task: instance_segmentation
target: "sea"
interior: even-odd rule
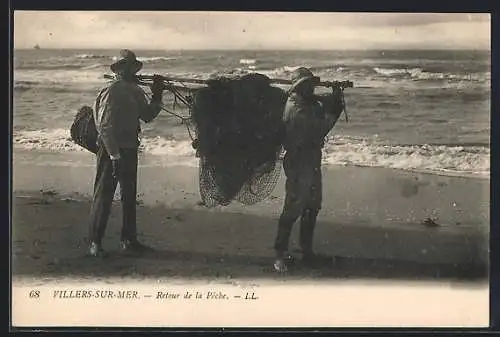
[[[138,50],[137,55],[144,64],[141,74],[156,74],[202,79],[219,72],[258,72],[273,78],[290,79],[292,71],[300,66],[308,67],[323,80],[352,80],[355,86],[344,90],[348,121],[342,116],[330,134],[324,149],[323,161],[325,166],[347,166],[382,167],[402,170],[490,179],[490,117],[491,51],[372,50],[368,51],[186,51]],[[77,111],[83,105],[92,105],[99,90],[108,83],[103,74],[110,74],[109,66],[116,58],[118,50],[80,50],[28,49],[13,51],[13,148],[53,153],[84,152],[70,140],[69,129]],[[141,151],[147,155],[163,158],[163,162],[179,162],[195,166],[197,162],[188,131],[181,119],[163,111],[155,121],[143,127]],[[173,97],[165,93],[164,104],[174,112]],[[177,104],[175,114],[188,117],[189,112]]]

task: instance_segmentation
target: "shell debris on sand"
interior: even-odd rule
[[[422,223],[424,226],[433,228],[438,227],[440,227],[440,225],[433,219],[429,217],[428,216]]]
[[[47,196],[56,196],[58,193],[56,191],[52,190],[47,190],[41,189],[40,192],[42,195]]]

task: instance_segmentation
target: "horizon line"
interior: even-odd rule
[[[316,48],[296,48],[298,49],[290,48],[175,48],[167,48],[163,49],[153,48],[129,48],[135,51],[491,51],[491,48],[425,48],[415,47],[411,48],[407,47],[397,48],[387,48],[348,48],[338,49]],[[90,50],[120,50],[124,48],[86,47],[41,47],[37,49],[33,47],[13,47],[12,50]]]

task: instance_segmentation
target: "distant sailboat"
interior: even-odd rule
[[[40,48],[40,47],[37,43],[34,47],[34,49],[39,50]]]

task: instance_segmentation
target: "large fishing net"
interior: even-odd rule
[[[277,183],[281,172],[281,164],[279,160],[282,149],[282,116],[286,98],[286,92],[279,88],[271,86],[269,77],[259,74],[247,74],[245,75],[220,75],[213,77],[207,82],[207,86],[196,91],[193,96],[192,117],[197,134],[196,147],[200,160],[199,171],[199,183],[202,202],[207,206],[227,205],[235,200],[247,205],[254,204],[263,200],[271,194]]]

